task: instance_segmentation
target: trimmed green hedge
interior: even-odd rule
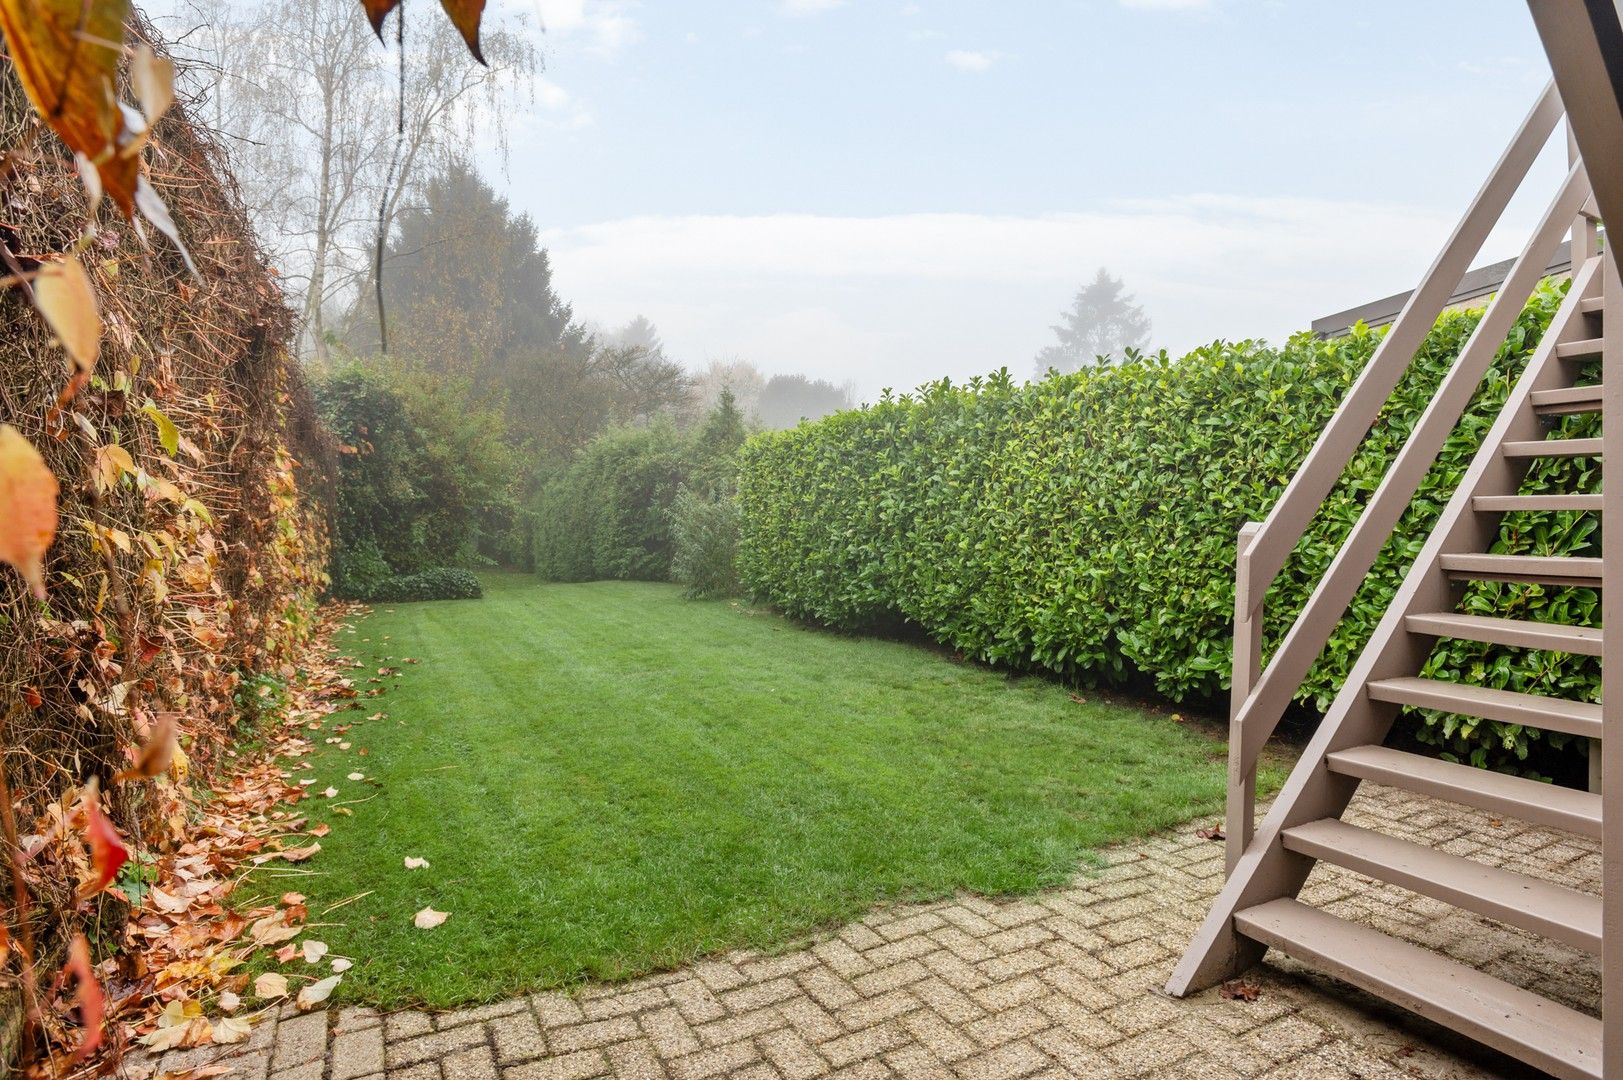
[[[741,452],[739,570],[747,590],[793,615],[852,630],[904,619],[973,658],[1095,682],[1119,681],[1136,670],[1172,699],[1213,698],[1229,684],[1234,545],[1240,524],[1264,517],[1377,345],[1379,334],[1361,328],[1330,342],[1299,334],[1278,350],[1253,342],[1212,344],[1177,360],[1162,354],[1018,386],[1004,372],[956,388],[945,381],[787,431],[755,435]],[[1369,634],[1564,293],[1564,285],[1548,285],[1531,300],[1468,413],[1306,683],[1300,700],[1323,709]],[[1480,312],[1448,313],[1440,321],[1267,598],[1269,631],[1284,633],[1477,321]],[[1443,642],[1432,668],[1466,671],[1485,684],[1598,698],[1598,666],[1589,659]],[[1456,717],[1429,716],[1420,733],[1454,755],[1491,765],[1524,758],[1539,737],[1559,747],[1564,737]],[[1510,602],[1528,617],[1583,622],[1598,617],[1593,591],[1481,584],[1467,590],[1466,609]],[[1593,518],[1547,513],[1507,515],[1499,551],[1589,554]],[[1576,490],[1596,481],[1587,461],[1542,465],[1527,490]]]
[[[387,603],[482,598],[482,588],[475,574],[465,569],[450,567],[437,567],[411,574],[386,578],[372,583],[360,590],[355,598],[370,603]]]

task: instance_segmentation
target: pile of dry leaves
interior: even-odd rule
[[[109,1074],[135,1049],[161,1050],[246,1041],[254,1023],[291,1001],[303,1010],[322,1006],[353,962],[308,936],[298,940],[311,914],[300,892],[278,890],[290,867],[315,855],[330,825],[312,825],[297,805],[310,794],[309,761],[319,738],[349,750],[343,713],[366,709],[383,688],[359,689],[348,675],[356,661],[332,654],[333,635],[361,610],[356,604],[323,607],[320,623],[279,716],[267,719],[261,748],[240,758],[205,792],[186,788],[184,756],[174,758],[150,781],[172,800],[169,837],[146,839],[158,851],[134,876],[122,870],[129,852],[106,820],[82,830],[55,828],[22,844],[80,861],[87,892],[100,887],[129,901],[130,918],[115,957],[93,966],[83,938],[77,940],[61,977],[41,990],[49,1000],[38,1020],[45,1044],[30,1067],[31,1076],[64,1079]],[[192,1073],[192,1080],[224,1071],[216,1067]],[[90,841],[83,845],[67,842],[81,831]],[[275,964],[297,965],[290,973],[275,970]]]

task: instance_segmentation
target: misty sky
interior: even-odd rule
[[[515,105],[507,165],[486,149],[480,159],[517,208],[532,214],[554,254],[558,286],[583,317],[611,326],[642,312],[657,322],[671,354],[691,363],[739,356],[770,372],[797,371],[856,384],[863,398],[947,374],[957,379],[1005,365],[1025,377],[1059,310],[1101,264],[1122,276],[1154,321],[1153,343],[1179,352],[1214,337],[1280,339],[1318,316],[1414,285],[1548,75],[1523,0],[1329,3],[1315,0],[759,0],[498,0],[492,12],[543,23],[547,70],[533,100]],[[1556,147],[1487,254],[1513,255],[1563,170]]]

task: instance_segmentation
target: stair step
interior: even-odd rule
[[[1546,881],[1505,870],[1328,817],[1283,831],[1285,848],[1598,954],[1602,943],[1602,899]]]
[[[1599,357],[1602,353],[1604,338],[1592,338],[1558,344],[1556,348],[1556,357],[1563,359],[1586,359]]]
[[[1535,411],[1542,415],[1560,415],[1598,412],[1601,408],[1603,389],[1602,385],[1589,385],[1531,392],[1530,398]]]
[[[1602,710],[1600,704],[1417,677],[1403,677],[1368,683],[1367,692],[1372,699],[1411,707],[1433,709],[1590,738],[1600,738],[1602,734]]]
[[[1409,614],[1405,620],[1406,629],[1411,633],[1528,648],[1595,656],[1601,655],[1602,629],[1504,618],[1444,613]]]
[[[1371,928],[1350,923],[1291,899],[1279,899],[1236,912],[1234,919],[1239,932],[1326,973],[1562,1078],[1601,1078],[1601,1021],[1424,949],[1405,943]]]
[[[1471,579],[1517,582],[1537,582],[1599,588],[1601,583],[1602,558],[1594,557],[1562,557],[1479,554],[1445,554],[1439,558],[1439,566],[1452,576]]]
[[[1593,314],[1598,315],[1603,313],[1605,301],[1603,296],[1595,296],[1581,301],[1580,310],[1585,314]]]
[[[1558,494],[1545,495],[1477,496],[1473,498],[1473,508],[1480,512],[1550,511],[1575,511],[1598,512],[1602,509],[1602,497],[1598,494]]]
[[[1596,794],[1435,759],[1375,745],[1366,745],[1328,753],[1325,766],[1332,772],[1424,794],[1509,817],[1598,839],[1601,835],[1601,797]]]
[[[1555,439],[1522,441],[1507,441],[1502,446],[1502,455],[1512,458],[1529,458],[1571,456],[1598,457],[1602,454],[1602,439],[1596,438]]]

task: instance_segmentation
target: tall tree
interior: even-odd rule
[[[530,218],[516,212],[466,161],[452,160],[424,181],[403,208],[383,260],[385,304],[390,323],[391,351],[438,376],[467,380],[486,401],[500,403],[514,438],[531,440],[548,456],[567,455],[607,426],[643,423],[660,414],[683,419],[691,404],[691,381],[679,364],[642,345],[607,344],[594,338],[554,289],[550,259]],[[348,344],[363,357],[376,349],[376,311],[369,288],[358,294]]]
[[[815,380],[799,374],[773,376],[764,386],[757,403],[757,415],[760,423],[769,430],[793,427],[803,419],[814,420],[853,406],[855,399],[850,385],[838,386],[824,380]]]
[[[326,359],[330,312],[354,309],[348,301],[367,278],[381,210],[385,232],[396,218],[403,195],[421,175],[477,135],[505,145],[506,102],[531,87],[541,59],[522,28],[488,22],[482,39],[488,67],[472,61],[457,33],[444,18],[416,19],[406,24],[404,55],[378,43],[355,0],[186,0],[178,18],[194,25],[177,35],[195,88],[219,131],[235,141],[232,165],[262,242],[275,258],[283,279],[299,298],[305,351],[321,362]]]
[[[1061,323],[1052,327],[1058,342],[1039,351],[1036,357],[1036,374],[1040,379],[1051,369],[1068,372],[1118,357],[1128,349],[1142,349],[1148,344],[1151,323],[1143,311],[1124,290],[1123,282],[1100,267],[1094,280],[1079,290],[1070,308],[1061,313]]]

